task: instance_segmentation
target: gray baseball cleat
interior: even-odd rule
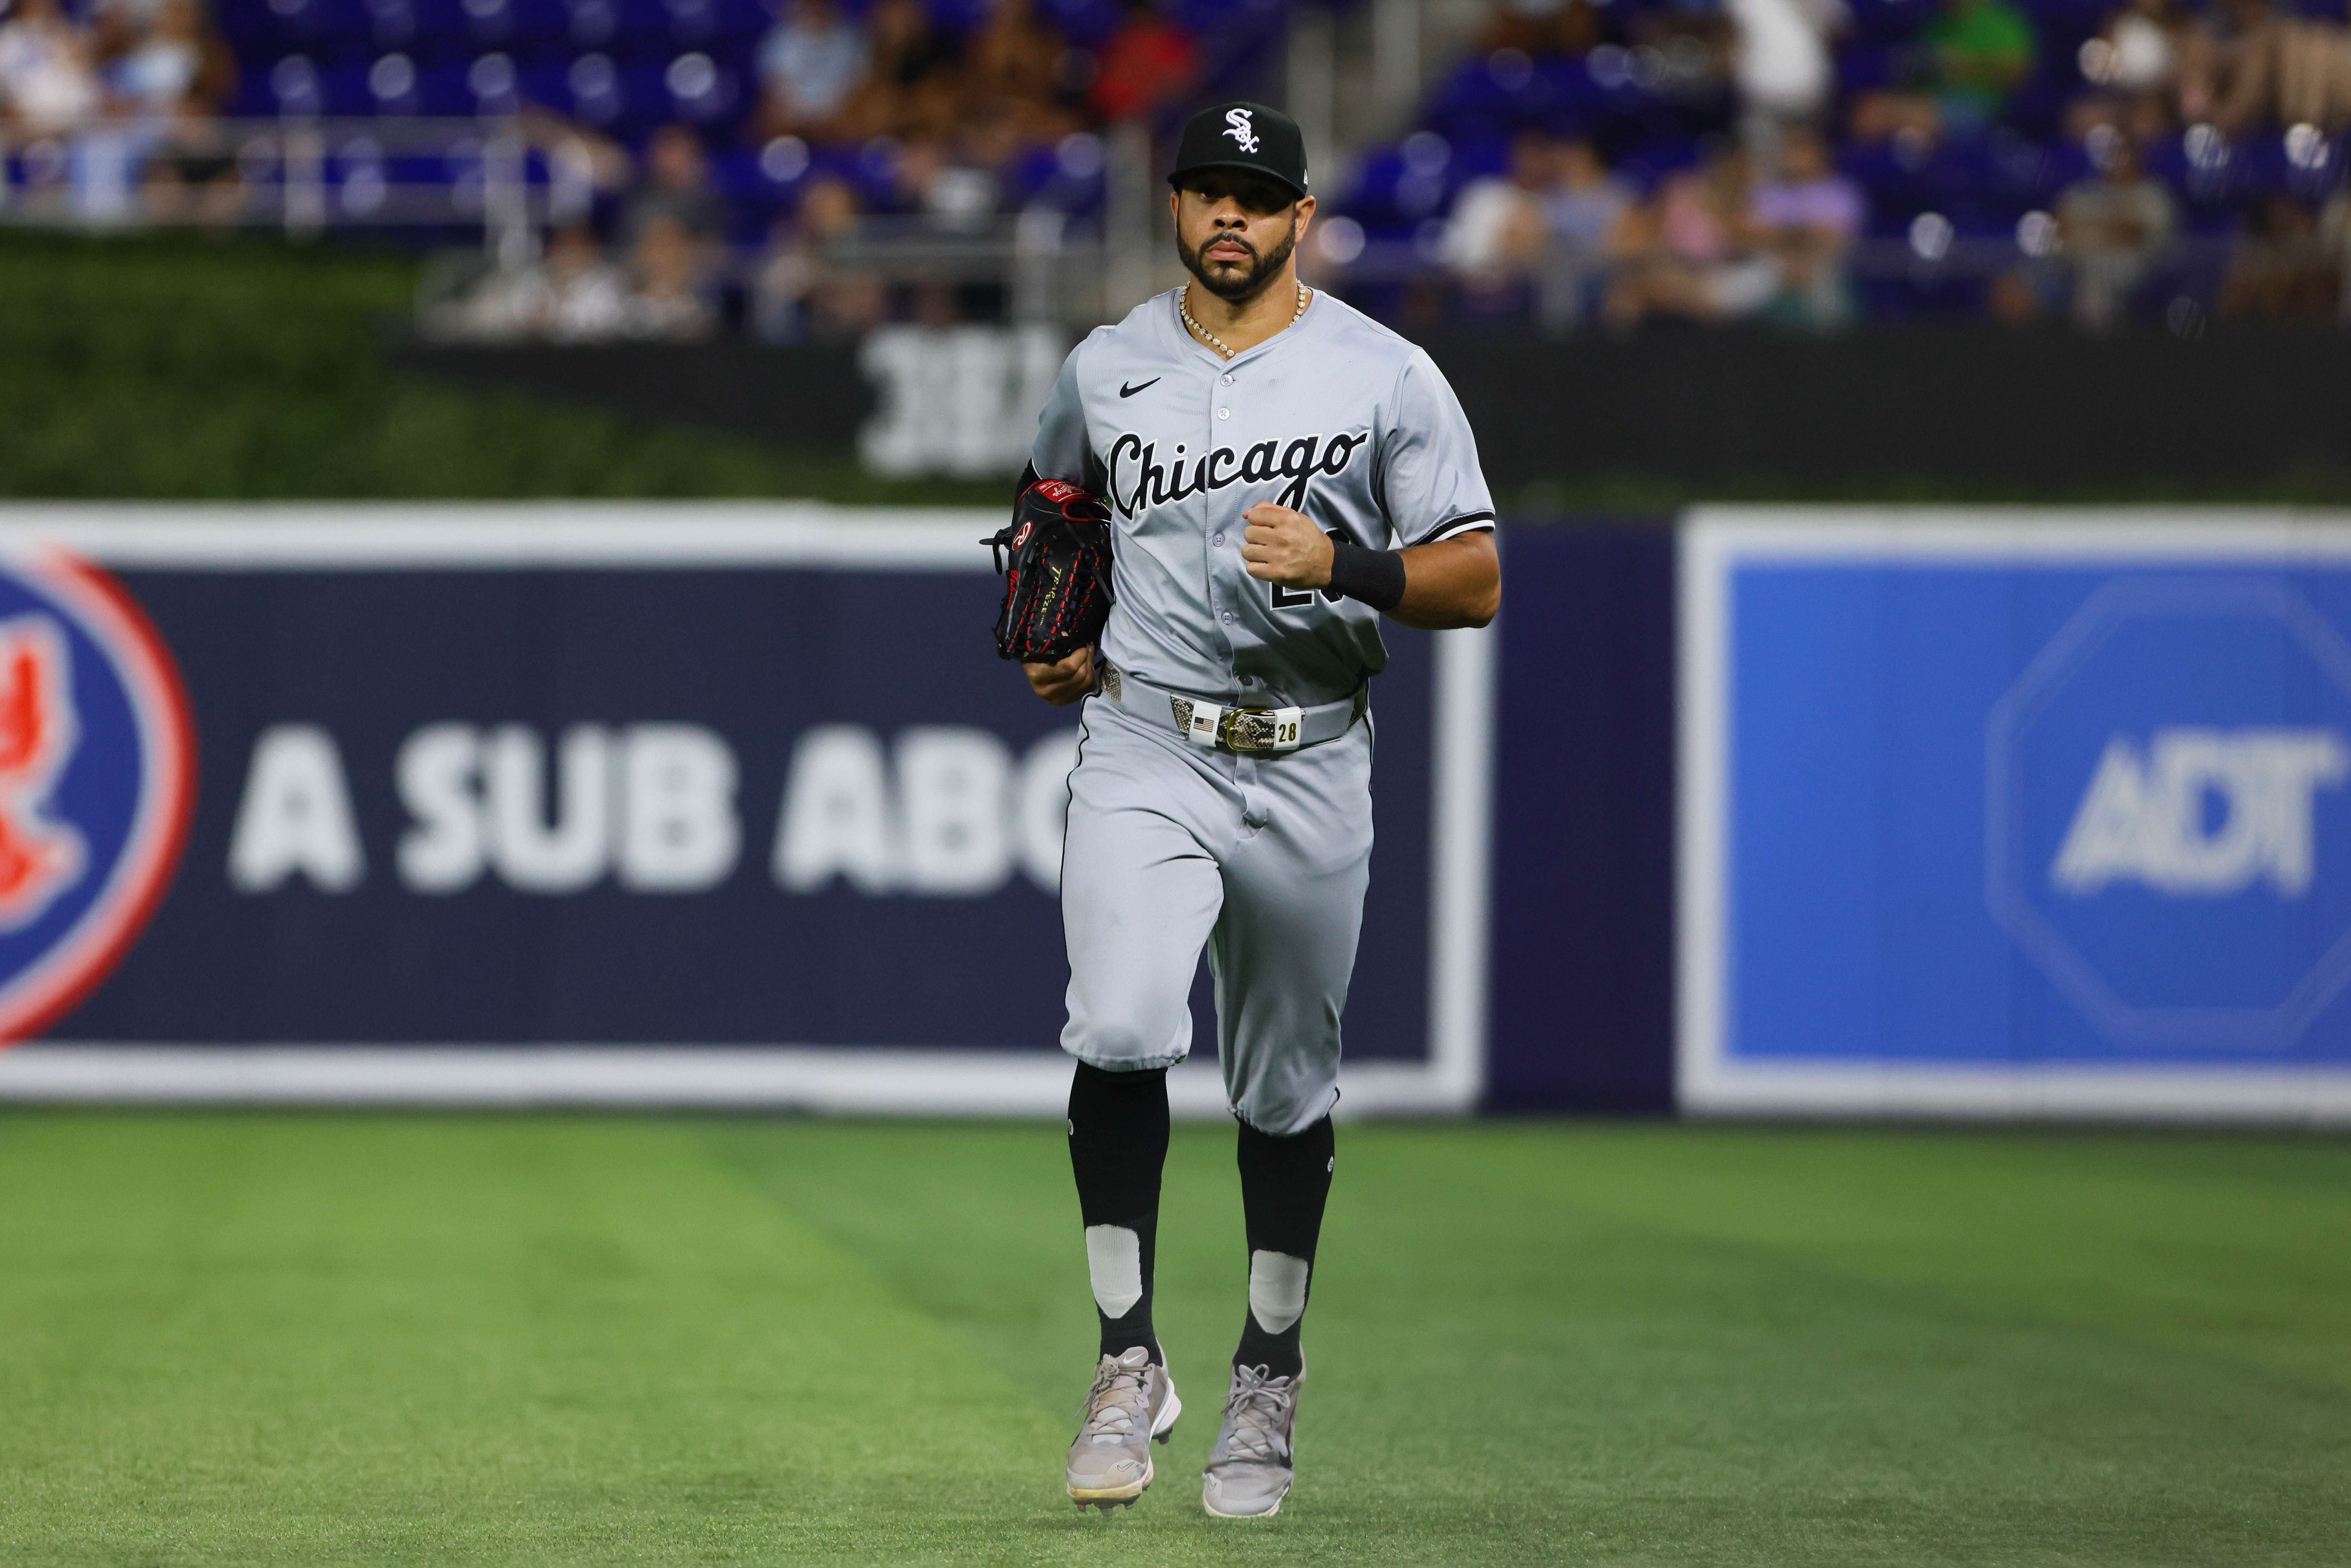
[[[1182,1407],[1165,1367],[1151,1364],[1146,1349],[1134,1346],[1119,1356],[1102,1355],[1081,1414],[1081,1426],[1067,1457],[1067,1486],[1070,1498],[1079,1507],[1097,1506],[1107,1515],[1117,1503],[1130,1507],[1155,1479],[1150,1442],[1167,1442]]]
[[[1235,1366],[1221,1427],[1204,1475],[1203,1504],[1207,1513],[1222,1518],[1270,1517],[1277,1513],[1294,1481],[1292,1438],[1297,1399],[1304,1370],[1290,1377],[1271,1377],[1263,1367]]]

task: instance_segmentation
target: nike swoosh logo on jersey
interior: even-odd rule
[[[1119,392],[1122,399],[1133,396],[1155,384],[1162,378],[1155,377],[1151,380],[1136,385],[1129,386],[1123,383]]]

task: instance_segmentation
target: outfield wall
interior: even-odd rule
[[[14,508],[0,532],[0,1030],[32,1041],[0,1053],[0,1098],[69,1101],[752,1106],[954,1114],[1050,1114],[1065,1091],[1055,876],[1075,716],[1040,706],[988,650],[990,514],[740,506],[737,507]],[[1378,847],[1348,1029],[1347,1113],[1544,1112],[2351,1120],[2351,519],[2260,514],[1732,508],[1506,531],[1507,613],[1487,632],[1388,634],[1395,662],[1376,686]],[[1175,1091],[1185,1114],[1221,1113],[1209,1029]]]
[[[75,1007],[32,1021],[40,1041],[0,1054],[0,1092],[26,1098],[759,1105],[920,1113],[1049,1113],[1065,1096],[1058,881],[1066,776],[1081,740],[1075,713],[1045,707],[993,653],[992,514],[837,512],[820,507],[16,510],[0,539],[28,563],[56,545],[101,567],[144,613],[183,689],[149,706],[192,734],[197,778],[177,865],[123,950]],[[1480,1098],[1493,636],[1397,632],[1377,704],[1380,840],[1349,1030],[1348,1103],[1364,1112],[1460,1112]],[[68,888],[110,877],[109,842],[76,826],[156,764],[129,744],[59,747],[20,815],[91,841]],[[1209,1030],[1177,1092],[1192,1113],[1221,1111]],[[0,629],[69,617],[14,582]],[[56,938],[43,916],[0,936],[0,963]],[[90,672],[61,653],[41,668],[65,690]],[[6,790],[9,682],[0,668],[0,793]],[[37,711],[56,731],[73,723],[75,700],[62,694]],[[6,920],[7,839],[0,832],[0,924]]]

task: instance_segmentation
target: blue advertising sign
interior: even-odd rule
[[[1067,973],[1056,892],[1077,711],[1046,707],[992,651],[991,515],[837,513],[811,507],[668,508],[171,514],[16,514],[5,530],[105,564],[183,677],[201,779],[177,878],[111,976],[27,1046],[0,1053],[0,1095],[742,1103],[989,1112],[1050,1110],[1067,1091],[1058,1039]],[[1440,703],[1440,687],[1477,693],[1484,664],[1444,640],[1402,632],[1376,690],[1378,850],[1346,1026],[1357,1103],[1458,1105],[1474,1096],[1475,1003],[1432,940],[1454,901],[1482,898],[1482,843],[1440,827],[1437,790],[1481,789],[1485,753],[1441,766],[1440,731],[1477,742],[1475,703]],[[125,803],[148,783],[165,819],[186,795],[187,720],[121,680],[80,702],[85,757]],[[6,827],[7,787],[12,650],[61,660],[80,621],[21,622],[0,601],[0,961],[10,952]],[[98,857],[131,853],[72,772],[58,816]],[[1206,1028],[1179,1094],[1192,1110],[1221,1107]],[[163,735],[143,764],[112,733],[152,707]],[[75,672],[112,668],[74,643]]]
[[[1688,1108],[2333,1118],[2351,1108],[2351,529],[2265,517],[1927,516],[1832,520],[1721,510],[1695,517],[1683,538],[1679,1100]]]

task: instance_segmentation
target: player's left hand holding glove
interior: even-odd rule
[[[1037,695],[1054,706],[1067,706],[1091,694],[1096,685],[1095,650],[1092,646],[1079,649],[1059,662],[1024,662],[1022,669]]]

